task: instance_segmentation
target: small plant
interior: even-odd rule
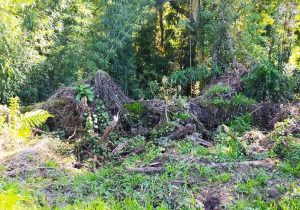
[[[231,88],[232,87],[228,86],[222,84],[218,84],[211,87],[211,88],[207,90],[206,94],[209,96],[219,96],[223,95],[230,94],[231,90]]]
[[[54,160],[47,160],[49,161],[45,161],[44,164],[45,167],[54,168],[58,167],[58,163]]]
[[[237,188],[238,186],[238,191],[248,194],[250,194],[254,193],[255,189],[257,188],[266,186],[269,180],[270,180],[270,176],[268,175],[266,171],[263,170],[259,170],[255,172],[254,178],[249,178],[243,183],[238,183]]]
[[[288,161],[286,161],[280,164],[280,169],[283,173],[290,174],[296,177],[300,177],[300,163],[296,165],[294,165],[290,162]]]
[[[75,99],[78,101],[84,100],[86,99],[87,101],[91,101],[91,103],[94,99],[94,94],[92,88],[91,89],[90,85],[86,84],[83,84],[79,85],[75,87],[74,88],[75,92],[76,90],[76,95]]]
[[[212,183],[213,182],[216,182],[225,183],[230,181],[232,176],[230,173],[223,173],[216,175],[211,178]]]
[[[230,105],[230,100],[222,98],[216,97],[218,98],[214,98],[211,102],[211,104],[217,107],[229,107]]]
[[[246,154],[244,146],[241,141],[240,142],[238,138],[231,136],[230,136],[226,133],[219,133],[219,134],[215,136],[215,140],[217,143],[216,147],[217,155],[218,159],[221,161],[229,161],[242,160],[246,158]]]
[[[209,149],[203,146],[199,145],[195,147],[193,147],[192,154],[195,154],[197,156],[206,156],[210,154],[210,153]]]
[[[191,117],[189,113],[183,112],[178,112],[173,114],[173,118],[181,120],[187,120]]]
[[[250,194],[254,192],[254,187],[255,189],[256,184],[255,180],[248,178],[250,179],[247,179],[245,183],[238,183],[237,186],[238,191],[242,192],[243,193]]]
[[[15,97],[10,99],[10,104],[9,108],[10,112],[9,116],[5,117],[0,117],[0,134],[2,133],[1,132],[13,139],[18,138],[26,138],[30,136],[32,128],[41,126],[42,125],[46,122],[48,118],[53,117],[53,116],[46,111],[42,110],[34,110],[36,111],[27,112],[23,114],[20,113],[20,102],[18,97]]]
[[[236,132],[241,135],[247,131],[249,131],[253,128],[252,123],[253,125],[253,118],[251,114],[252,113],[247,113],[239,117],[235,117],[235,119],[234,119],[229,123],[229,127],[235,132]]]
[[[207,166],[205,166],[199,165],[201,166],[196,166],[196,168],[200,177],[208,178],[214,175],[216,172],[215,170]]]
[[[131,113],[136,115],[140,115],[144,112],[145,108],[145,106],[140,102],[136,102],[132,103],[128,103],[123,106]]]
[[[256,101],[254,99],[250,98],[249,98],[243,94],[241,93],[239,93],[233,97],[231,103],[236,106],[247,106],[251,105],[256,104]]]
[[[166,136],[167,135],[172,131],[173,131],[175,127],[177,124],[174,122],[165,122],[155,128],[151,131],[151,138],[154,139],[155,139]]]

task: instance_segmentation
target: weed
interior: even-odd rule
[[[232,176],[230,173],[220,173],[222,174],[214,175],[211,179],[211,181],[214,182],[225,183],[230,181]]]
[[[252,113],[247,113],[239,117],[235,117],[235,119],[234,119],[229,123],[229,127],[235,132],[236,132],[240,135],[241,135],[247,131],[249,131],[253,128],[252,126],[253,122],[253,118],[251,114]]]
[[[212,176],[216,173],[215,170],[207,166],[205,166],[199,165],[201,166],[196,166],[196,168],[200,177],[207,178],[211,177]]]
[[[132,102],[134,103],[130,103],[124,104],[125,109],[131,113],[135,115],[136,115],[140,116],[145,110],[145,106],[140,102]]]
[[[218,84],[211,87],[211,88],[207,90],[206,94],[209,96],[216,96],[224,94],[229,94],[231,91],[231,87],[229,86],[224,85],[220,84]]]
[[[233,96],[232,101],[231,100],[232,105],[237,106],[247,106],[252,105],[257,103],[254,99],[246,97],[244,94],[240,93],[236,94],[238,95]]]

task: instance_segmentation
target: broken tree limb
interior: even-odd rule
[[[69,136],[67,140],[72,140],[70,139],[74,138],[74,136],[75,136],[77,131],[77,127],[75,127],[73,134],[70,136]]]
[[[202,139],[202,135],[198,133],[193,133],[192,135],[186,136],[185,140],[186,139],[192,141],[197,144],[200,145],[207,147],[211,147],[214,146],[212,142],[208,141]]]
[[[186,125],[180,128],[176,131],[170,134],[167,138],[171,140],[176,140],[184,138],[188,135],[190,135],[196,131],[196,129],[193,125],[189,124]]]
[[[113,116],[113,120],[109,123],[109,125],[104,131],[101,137],[98,142],[99,145],[104,143],[107,139],[110,133],[113,131],[117,124],[119,120],[119,111],[117,115]]]
[[[190,113],[190,114],[193,119],[197,124],[200,129],[201,129],[202,133],[208,137],[212,136],[211,135],[211,132],[207,130],[203,124],[203,123],[200,122],[195,115]]]
[[[200,140],[196,140],[195,143],[196,143],[203,146],[208,147],[213,147],[214,146],[211,142],[203,140],[204,139],[198,139]]]
[[[114,150],[113,149],[112,154],[117,155],[121,154],[120,153],[128,143],[127,141],[125,142],[124,142],[116,146]]]
[[[144,147],[140,146],[140,147],[135,148],[128,151],[120,152],[119,155],[122,156],[126,156],[132,153],[135,154],[142,154],[140,153],[144,152]]]
[[[130,168],[126,169],[130,172],[143,173],[155,173],[162,172],[164,171],[164,167],[142,167],[140,168]]]

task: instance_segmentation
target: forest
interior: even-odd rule
[[[241,210],[300,210],[300,0],[79,0],[0,0],[0,210],[82,210],[214,210],[218,209]]]

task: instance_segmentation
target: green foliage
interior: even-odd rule
[[[135,102],[133,103],[129,103],[124,105],[125,108],[130,112],[137,115],[141,115],[145,110],[145,109],[144,105],[140,102]]]
[[[232,105],[237,106],[249,106],[257,103],[256,102],[254,99],[246,97],[244,94],[240,93],[236,94],[234,97],[233,95],[232,102],[231,100]]]
[[[293,72],[293,77],[295,81],[295,92],[299,94],[300,92],[300,69],[295,69]],[[299,61],[300,63],[300,60]]]
[[[232,138],[232,137],[225,133],[221,133],[215,136],[215,140],[217,143],[216,147],[217,155],[218,159],[223,162],[224,161],[229,161],[244,160],[246,157],[245,149],[241,142],[236,138]]]
[[[226,94],[230,94],[231,90],[231,88],[232,87],[228,86],[222,84],[219,84],[215,85],[210,88],[206,91],[206,94],[209,96],[221,96],[225,94],[226,96]]]
[[[105,155],[106,149],[103,145],[99,145],[98,143],[99,139],[103,133],[103,132],[108,125],[110,120],[110,117],[108,111],[106,107],[102,101],[98,99],[94,101],[94,109],[89,112],[84,113],[85,121],[85,132],[84,141],[80,141],[76,146],[76,154],[85,159],[84,155],[86,155],[83,151],[87,148],[91,151],[96,154],[100,154]]]
[[[274,62],[266,60],[258,64],[254,65],[251,71],[243,80],[245,83],[245,92],[248,96],[253,97],[259,101],[265,101],[269,100],[274,101],[278,101],[290,99],[293,92],[293,85],[291,79],[284,74],[284,72],[275,66]]]
[[[57,168],[58,164],[55,160],[47,160],[49,161],[45,161],[44,166],[46,167],[53,168]]]
[[[266,186],[270,178],[268,174],[263,170],[259,170],[255,177],[256,178],[249,178],[243,183],[238,183],[237,186],[238,190],[243,193],[249,194],[253,194],[254,193],[256,188]]]
[[[235,119],[234,119],[229,123],[229,127],[235,132],[236,132],[240,135],[244,134],[246,131],[250,131],[253,127],[253,118],[251,113],[247,113],[239,117],[235,117]]]
[[[94,99],[94,94],[92,88],[87,84],[83,84],[79,85],[75,87],[74,88],[75,92],[76,90],[76,97],[75,97],[77,101],[81,101],[84,97],[85,98],[89,101],[92,102]]]
[[[211,178],[212,182],[225,183],[230,181],[232,177],[232,174],[230,173],[220,173],[222,174],[215,175]]]
[[[300,151],[300,145],[298,141],[298,135],[296,134],[292,134],[286,135],[288,132],[296,126],[298,121],[292,118],[287,118],[287,119],[281,122],[276,123],[274,131],[272,133],[272,137],[275,141],[275,145],[272,150],[276,156],[282,160],[280,164],[280,166],[281,170],[285,173],[295,175],[293,176],[299,177],[300,175],[300,157],[299,159]]]
[[[216,173],[217,172],[213,169],[207,166],[205,166],[199,165],[201,166],[196,166],[197,171],[200,177],[202,177],[206,178],[213,177]]]
[[[172,130],[173,132],[173,130],[177,124],[176,122],[165,122],[160,125],[159,125],[151,131],[151,138],[154,139],[158,139],[158,138],[167,136]]]
[[[219,108],[232,109],[233,109],[245,106],[249,106],[255,104],[256,102],[254,99],[246,97],[243,93],[236,93],[232,90],[230,86],[225,85],[221,84],[218,84],[211,87],[204,92],[204,96],[201,97],[201,98],[203,105],[207,106],[212,105]]]
[[[217,107],[223,108],[227,108],[230,107],[230,100],[222,98],[214,98],[213,100],[212,98],[211,104]]]
[[[39,205],[36,204],[36,200],[27,190],[23,190],[20,185],[14,182],[10,182],[0,186],[0,208],[3,209],[7,210],[24,209],[36,209]]]
[[[183,112],[177,112],[175,113],[174,113],[172,117],[176,119],[183,120],[187,120],[191,117],[189,113]]]
[[[296,177],[300,177],[300,163],[296,164],[295,164],[291,161],[285,161],[280,164],[280,169],[283,173],[290,174]]]
[[[9,118],[8,116],[6,117],[10,119],[10,121],[6,121],[6,119],[2,117],[1,119],[0,126],[0,132],[7,136],[8,137],[13,139],[18,138],[26,138],[30,136],[32,128],[41,126],[46,122],[48,118],[53,117],[53,116],[46,111],[42,110],[37,110],[20,114],[20,102],[18,97],[15,97],[10,99],[10,105],[9,110],[10,108]]]
[[[208,67],[203,64],[198,66],[193,67],[178,71],[176,71],[170,76],[171,82],[177,85],[181,85],[183,87],[190,87],[196,83],[197,81],[201,81],[203,82],[209,78],[210,76],[210,71]]]

